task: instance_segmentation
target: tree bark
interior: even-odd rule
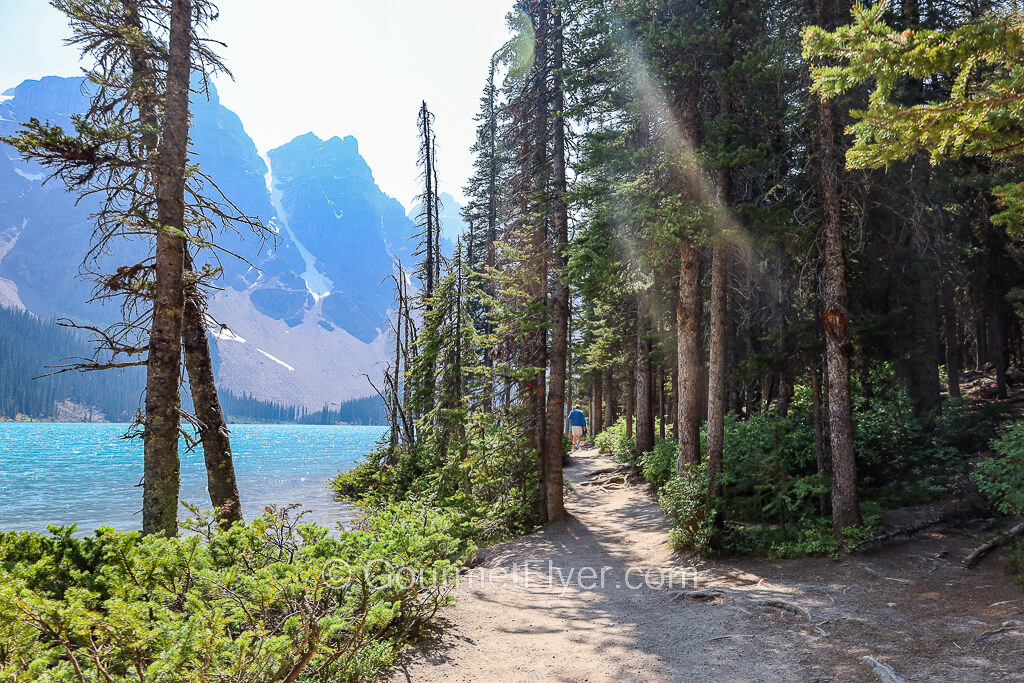
[[[824,263],[822,295],[827,358],[829,429],[833,472],[832,485],[833,525],[836,536],[842,537],[846,529],[862,522],[856,489],[857,479],[853,439],[852,407],[850,392],[850,359],[852,347],[850,339],[847,302],[847,283],[842,216],[840,179],[843,166],[838,116],[833,102],[819,101],[817,105],[817,136],[820,167],[819,176]],[[837,18],[848,6],[845,0],[813,0],[817,25],[829,30],[834,30]]]
[[[1006,306],[1002,301],[997,299],[993,304],[992,322],[989,335],[991,346],[991,355],[995,368],[997,392],[997,398],[1004,399],[1008,397],[1007,382],[1007,373],[1009,361],[1008,328]]]
[[[678,417],[678,470],[681,473],[700,464],[701,370],[701,334],[702,300],[700,282],[700,256],[695,244],[685,239],[680,251],[679,296],[677,306]]]
[[[927,260],[917,279],[917,292],[914,319],[920,336],[917,348],[911,350],[912,357],[908,368],[911,380],[909,384],[910,394],[917,415],[926,415],[940,407],[940,385],[938,369],[939,363],[938,352],[939,338],[938,334],[939,314],[936,289],[930,272],[934,260],[923,254],[920,258]]]
[[[208,492],[219,522],[225,528],[243,520],[238,487],[234,468],[228,427],[221,407],[216,387],[208,338],[206,332],[204,304],[195,286],[190,286],[190,293],[185,302],[182,336],[186,368],[196,417],[199,422],[199,436],[203,446],[208,482]]]
[[[658,439],[662,441],[666,438],[666,403],[665,380],[665,368],[664,363],[658,363],[657,381],[658,407],[657,411],[658,421]]]
[[[552,316],[551,339],[549,358],[549,387],[547,399],[547,495],[548,521],[554,522],[563,520],[566,516],[563,497],[564,482],[562,469],[566,373],[568,357],[569,291],[565,270],[567,265],[568,229],[567,207],[565,198],[566,184],[564,97],[561,74],[563,58],[563,38],[561,6],[556,2],[552,11],[553,26],[553,86],[554,92],[553,173],[554,177],[553,208],[555,246],[552,261],[554,275],[551,302]]]
[[[654,449],[654,423],[652,395],[653,376],[651,363],[652,343],[651,338],[652,326],[650,316],[649,291],[641,291],[638,296],[637,314],[636,359],[636,455],[639,457]]]
[[[633,429],[635,410],[636,384],[636,366],[635,362],[627,362],[627,370],[625,406],[625,416],[626,440],[633,438]],[[632,357],[628,360],[633,361]]]
[[[826,484],[831,484],[831,466],[823,416],[823,396],[821,370],[818,363],[814,361],[811,368],[813,421],[815,437],[815,450],[818,473]],[[819,499],[821,510],[821,514],[826,516],[831,515],[831,499],[827,490],[822,492]]]
[[[943,304],[944,316],[945,358],[947,373],[947,387],[950,397],[961,397],[960,381],[962,372],[961,365],[961,342],[957,323],[956,304],[952,284],[948,278],[943,283]]]
[[[679,363],[674,357],[671,366],[671,384],[672,388],[671,397],[670,415],[674,434],[678,434],[679,404]]]
[[[983,318],[978,316],[975,323],[975,342],[976,350],[975,359],[976,361],[975,368],[977,372],[986,372],[989,352],[988,343],[987,327]]]
[[[605,409],[604,416],[604,429],[612,427],[615,423],[617,419],[614,376],[614,372],[613,368],[610,364],[605,370],[605,376],[603,384]]]
[[[593,380],[593,404],[594,408],[590,427],[594,437],[602,430],[603,424],[603,372],[599,369],[595,369]]]
[[[794,387],[786,369],[783,369],[779,375],[779,393],[778,412],[780,416],[784,418],[788,416],[789,408],[793,395]]]
[[[710,341],[707,446],[708,478],[711,489],[717,489],[717,481],[721,474],[724,445],[724,421],[727,410],[727,369],[728,357],[727,338],[729,261],[727,246],[721,244],[713,247],[712,262]],[[720,179],[719,192],[727,194],[727,187],[723,188],[720,184],[728,181]],[[729,175],[723,172],[719,177]]]
[[[163,131],[154,176],[158,210],[159,229],[156,238],[154,299],[147,365],[147,384],[145,404],[143,508],[143,534],[176,535],[180,476],[178,441],[180,414],[180,396],[179,391],[182,329],[184,310],[184,272],[185,260],[184,215],[185,171],[189,134],[189,91],[191,67],[192,0],[172,0],[171,7],[169,49]]]

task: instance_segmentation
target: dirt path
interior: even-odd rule
[[[457,600],[438,637],[409,652],[392,674],[393,681],[879,681],[866,656],[890,665],[907,680],[1024,680],[1024,628],[1002,624],[1015,621],[1024,627],[1024,598],[994,562],[968,574],[958,564],[973,538],[935,534],[873,554],[840,561],[814,559],[786,562],[739,561],[692,566],[668,547],[668,525],[646,485],[628,485],[613,491],[584,485],[615,463],[591,450],[577,453],[565,475],[575,490],[567,497],[570,521],[487,550],[482,565],[465,575],[456,591]],[[686,588],[719,591],[708,600],[678,596],[684,580]]]

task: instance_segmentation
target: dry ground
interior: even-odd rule
[[[876,681],[881,678],[865,656],[889,666],[907,681],[1024,681],[1024,596],[991,556],[976,570],[961,569],[960,560],[977,542],[970,532],[940,530],[840,560],[757,561],[743,560],[700,564],[693,569],[698,589],[721,591],[707,599],[679,595],[679,588],[658,587],[658,577],[673,576],[677,584],[691,561],[672,552],[667,543],[669,526],[646,484],[630,484],[610,490],[585,485],[596,473],[614,467],[610,459],[593,451],[580,451],[566,474],[574,489],[567,498],[570,521],[487,550],[479,567],[465,575],[455,593],[458,599],[435,638],[408,652],[391,674],[393,681]],[[643,571],[652,567],[649,584],[632,591],[625,583],[631,567],[630,584],[644,584]]]

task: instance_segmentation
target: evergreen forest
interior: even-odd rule
[[[16,681],[701,680],[1012,680],[1020,678],[1024,549],[1024,15],[1016,2],[984,0],[518,0],[507,9],[508,42],[493,47],[480,93],[462,233],[450,256],[443,247],[440,161],[446,153],[444,127],[427,100],[407,115],[417,134],[418,213],[414,247],[394,263],[387,363],[372,398],[312,412],[217,392],[207,331],[218,280],[217,246],[231,230],[273,242],[273,231],[220,194],[190,152],[190,97],[225,69],[212,0],[53,0],[67,16],[96,90],[89,110],[68,128],[33,119],[4,141],[75,193],[104,199],[94,218],[96,250],[144,235],[149,251],[136,265],[96,277],[102,296],[119,301],[124,318],[95,336],[93,349],[72,335],[55,351],[82,358],[60,379],[100,391],[91,378],[130,368],[146,377],[137,423],[145,449],[141,532],[52,527],[49,535],[7,532],[0,539],[0,673]],[[315,423],[376,420],[389,427],[372,452],[329,484],[360,516],[332,531],[286,506],[243,519],[230,444],[229,417]],[[179,515],[181,425],[193,425],[209,479],[210,509]],[[6,312],[0,323],[28,337],[44,323]],[[0,380],[23,386],[24,370],[0,368]],[[33,400],[45,414],[54,395],[41,384]],[[526,579],[534,569],[550,582],[535,591]]]

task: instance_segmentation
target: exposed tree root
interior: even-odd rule
[[[863,566],[864,570],[873,576],[880,579],[885,580],[906,584],[911,584],[914,582],[907,579],[888,577],[869,566]]]
[[[692,599],[702,601],[710,601],[722,597],[722,591],[715,589],[706,589],[708,590],[686,591],[676,592],[670,600],[674,602],[684,598]]]
[[[870,656],[865,656],[860,659],[872,667],[876,675],[882,683],[905,683],[905,680],[890,666]]]
[[[715,641],[733,638],[752,638],[757,636],[750,634],[731,634],[717,637],[706,640],[705,642],[715,642]]]
[[[616,473],[621,469],[617,467],[608,467],[595,470],[595,471],[589,474],[590,478],[596,478],[600,476],[608,474]]]
[[[777,599],[764,599],[751,601],[752,605],[764,607],[771,607],[790,612],[797,615],[805,617],[809,621],[813,621],[810,613],[805,609],[795,604],[785,601]]]
[[[579,487],[591,487],[591,490],[610,491],[622,489],[626,484],[626,475],[615,468],[607,468],[597,472],[592,476],[593,480],[579,483]],[[599,478],[595,475],[613,473],[613,474]]]
[[[993,550],[1013,538],[1024,535],[1024,521],[1005,533],[994,538],[988,542],[980,546],[968,555],[964,560],[964,565],[968,567],[973,567],[986,555]]]
[[[972,643],[984,640],[993,636],[999,635],[1004,633],[1020,631],[1024,630],[1024,621],[1015,620],[1011,620],[1003,623],[1000,628],[984,632],[972,639]]]

